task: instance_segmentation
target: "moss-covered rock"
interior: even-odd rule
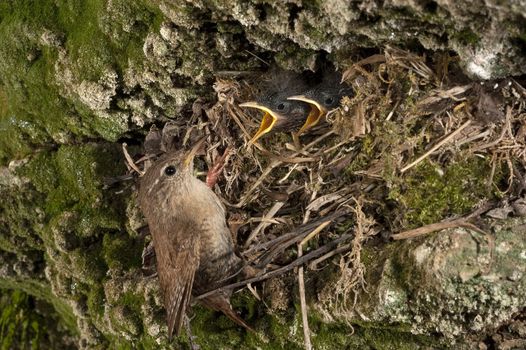
[[[328,309],[318,306],[324,315],[358,324],[366,328],[378,328],[379,324],[396,325],[397,330],[423,335],[437,332],[457,343],[458,347],[471,348],[470,340],[476,341],[476,337],[461,339],[461,335],[491,333],[505,320],[520,312],[526,305],[526,300],[522,292],[526,282],[524,273],[526,266],[524,262],[526,247],[521,228],[525,221],[512,219],[507,221],[487,220],[488,235],[484,235],[463,228],[443,230],[412,241],[397,242],[380,251],[370,251],[366,254],[374,255],[374,259],[367,259],[367,293],[360,293],[358,304],[353,308],[348,305]],[[330,284],[322,293],[322,300],[333,302],[326,305],[334,305],[341,296],[335,295]]]
[[[215,75],[260,70],[268,61],[296,71],[312,68],[320,56],[342,66],[355,50],[392,45],[434,50],[455,50],[465,71],[476,78],[485,79],[525,73],[524,3],[473,5],[469,3],[396,1],[351,3],[346,1],[197,1],[53,0],[33,1],[21,0],[0,2],[0,225],[0,279],[2,314],[0,321],[3,348],[28,347],[30,343],[53,347],[70,346],[73,340],[79,348],[170,349],[157,279],[144,277],[140,269],[140,253],[144,244],[137,232],[142,221],[129,186],[115,190],[103,187],[104,179],[125,173],[119,140],[137,142],[148,124],[190,118],[190,107],[197,97],[209,99]],[[495,249],[475,233],[463,231],[442,232],[414,242],[390,243],[380,249],[369,247],[364,251],[369,294],[361,294],[354,313],[350,308],[326,308],[315,299],[339,298],[330,287],[339,274],[325,271],[322,278],[307,271],[310,290],[312,340],[316,348],[411,349],[447,346],[455,336],[475,332],[479,337],[502,324],[526,305],[519,290],[524,287],[524,243],[516,229],[522,222],[495,222]],[[488,161],[455,160],[444,170],[431,162],[421,164],[400,180],[393,176],[395,160],[389,158],[389,146],[411,133],[395,122],[386,120],[376,132],[361,139],[362,150],[346,170],[348,177],[370,165],[377,153],[375,138],[383,137],[384,179],[388,180],[391,201],[398,207],[389,214],[403,227],[417,226],[467,211],[482,198],[493,196],[479,175],[489,170]],[[202,349],[251,349],[302,348],[301,320],[296,300],[286,296],[274,302],[271,311],[245,291],[234,296],[233,304],[259,332],[253,335],[237,328],[223,315],[195,306],[192,324]],[[405,94],[413,88],[406,80],[397,87]],[[188,347],[188,338],[175,339],[175,346]],[[294,279],[287,281],[288,294],[294,294]],[[386,114],[392,109],[390,101],[385,102]]]

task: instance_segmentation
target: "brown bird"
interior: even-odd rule
[[[251,101],[240,104],[241,107],[255,108],[263,111],[264,113],[259,129],[248,143],[252,144],[265,134],[272,132],[281,132],[285,131],[294,132],[303,125],[311,110],[309,104],[299,101],[286,100],[289,96],[300,93],[306,90],[306,85],[301,75],[286,71],[272,71],[268,77],[262,88],[263,92],[255,101]]]
[[[185,154],[177,153],[167,154],[152,165],[140,180],[139,203],[148,223],[154,246],[157,263],[157,269],[167,315],[169,338],[174,333],[179,336],[185,314],[192,295],[196,296],[217,288],[222,283],[242,270],[244,266],[242,259],[235,254],[233,241],[225,217],[225,211],[218,197],[206,184],[195,177],[193,173],[193,160],[196,153],[202,145],[202,141]],[[232,309],[230,302],[231,291],[217,293],[199,300],[208,307],[222,312],[238,324],[252,330]]]
[[[338,107],[342,98],[345,96],[352,96],[354,93],[351,87],[340,83],[341,76],[338,72],[332,72],[324,72],[322,80],[319,84],[303,92],[302,94],[288,97],[288,100],[294,101],[298,101],[307,103],[311,106],[311,110],[305,122],[297,134],[298,136],[318,124],[318,123],[329,111]]]

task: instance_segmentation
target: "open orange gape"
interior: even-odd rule
[[[255,108],[264,112],[259,128],[248,144],[253,144],[265,134],[278,131],[291,132],[296,144],[299,136],[318,124],[329,111],[338,107],[343,96],[353,96],[353,91],[351,87],[341,83],[341,74],[332,71],[320,78],[313,84],[312,78],[309,82],[301,79],[301,74],[284,80],[281,76],[269,80],[275,83],[270,86],[266,92],[252,101],[240,104],[241,107]]]
[[[239,105],[242,107],[255,108],[263,111],[264,113],[263,117],[258,130],[254,136],[253,136],[249,142],[249,146],[254,143],[262,136],[267,133],[271,131],[280,116],[268,108],[254,101],[243,103]]]
[[[327,112],[325,108],[315,100],[309,98],[304,95],[297,95],[295,96],[288,97],[288,100],[302,101],[310,105],[311,109],[309,113],[305,122],[301,128],[297,133],[297,136],[299,136],[309,129],[315,126]]]

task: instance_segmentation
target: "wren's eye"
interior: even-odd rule
[[[332,105],[334,103],[334,99],[333,97],[329,97],[325,99],[325,104],[328,105]]]
[[[176,170],[175,166],[171,165],[169,166],[167,166],[164,170],[165,175],[169,176],[173,176],[176,172]]]
[[[285,109],[285,105],[284,103],[280,103],[277,107],[277,109],[281,111]]]

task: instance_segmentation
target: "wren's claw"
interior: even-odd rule
[[[194,342],[197,338],[197,337],[193,335],[191,329],[190,320],[188,316],[186,314],[184,317],[184,323],[187,334],[188,339],[191,350],[199,350],[201,349],[200,345]]]
[[[217,181],[223,170],[231,151],[231,147],[227,147],[224,152],[222,156],[218,157],[215,161],[213,167],[209,169],[206,178],[206,184],[209,188],[213,188],[217,182]]]
[[[142,268],[141,268],[144,276],[147,277],[151,277],[155,276],[157,272],[156,265],[156,256],[154,248],[153,242],[151,242],[143,249],[142,256]]]

